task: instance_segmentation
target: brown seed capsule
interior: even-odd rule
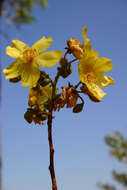
[[[72,86],[69,85],[68,87],[62,87],[62,92],[60,97],[55,104],[55,108],[56,110],[56,106],[58,111],[66,105],[67,108],[71,108],[75,106],[77,102],[78,98],[78,93],[76,89]]]

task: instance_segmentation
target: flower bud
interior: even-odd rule
[[[71,39],[67,41],[67,44],[70,51],[77,59],[81,59],[83,55],[83,47],[80,42],[80,41],[76,39],[73,37]]]

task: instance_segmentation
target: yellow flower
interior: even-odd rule
[[[6,49],[6,51],[7,55],[11,56],[11,57],[16,59],[16,61],[15,61],[2,71],[6,75],[6,79],[11,79],[16,78],[20,76],[21,78],[21,82],[22,86],[27,86],[32,87],[36,86],[38,80],[40,76],[40,72],[39,67],[43,67],[46,68],[54,66],[60,60],[62,56],[62,52],[57,50],[56,51],[52,51],[41,53],[49,48],[52,42],[52,38],[49,37],[49,38],[42,37],[42,38],[30,47],[21,41],[17,40],[12,40],[13,47],[9,46]]]
[[[79,75],[80,81],[86,85],[88,91],[88,95],[92,97],[90,98],[93,99],[97,101],[101,101],[101,99],[107,94],[99,87],[104,87],[114,83],[114,81],[111,77],[104,75],[104,73],[109,71],[112,70],[113,66],[110,59],[102,57],[100,58],[99,59],[98,54],[94,49],[93,51],[92,46],[89,39],[87,37],[87,29],[85,26],[83,29],[83,37],[84,43],[83,47],[84,51],[83,55],[79,61],[78,65]]]

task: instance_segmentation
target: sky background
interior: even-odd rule
[[[99,52],[100,57],[106,57],[111,58],[114,68],[108,75],[113,77],[115,81],[114,85],[104,88],[104,90],[107,94],[103,99],[101,103],[97,103],[91,102],[86,96],[84,110],[78,114],[73,114],[71,109],[63,109],[58,113],[54,113],[55,118],[53,122],[53,135],[55,150],[55,165],[57,182],[59,190],[95,190],[99,189],[96,185],[97,182],[111,183],[116,184],[119,190],[124,189],[112,180],[111,170],[115,169],[121,172],[125,170],[125,166],[121,164],[109,155],[109,150],[104,141],[104,136],[113,134],[116,129],[126,135],[127,123],[127,58],[127,0],[70,0],[58,1],[48,0],[49,8],[43,9],[36,5],[33,14],[36,18],[35,24],[21,26],[20,31],[12,26],[10,28],[3,24],[3,30],[7,31],[10,39],[18,39],[30,45],[31,45],[44,36],[53,38],[53,42],[49,50],[61,50],[65,52],[66,43],[72,36],[83,42],[82,35],[82,29],[85,24],[88,29],[88,37],[91,41],[93,48]],[[2,101],[2,113],[3,167],[3,186],[5,190],[51,190],[51,182],[48,168],[49,162],[49,155],[47,133],[47,125],[41,127],[34,124],[28,124],[24,119],[24,114],[27,108],[28,94],[28,87],[23,88],[20,83],[14,84],[8,82],[2,73],[3,80]],[[75,85],[79,81],[77,68],[77,64],[73,63],[73,74],[69,76],[66,80],[60,79],[59,86],[67,85],[68,81]],[[2,68],[6,67],[14,60],[5,54],[5,49],[7,45],[11,45],[5,39],[1,39],[2,45]],[[56,71],[56,67],[45,70],[54,78]],[[70,61],[72,57],[68,57]]]

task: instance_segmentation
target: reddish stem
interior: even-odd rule
[[[51,177],[52,185],[52,190],[58,190],[57,187],[55,174],[54,165],[54,150],[52,136],[52,117],[53,119],[52,114],[52,110],[48,116],[48,124],[47,122],[48,126],[48,136],[49,146],[50,154],[49,152],[50,156],[50,162],[49,169]]]

